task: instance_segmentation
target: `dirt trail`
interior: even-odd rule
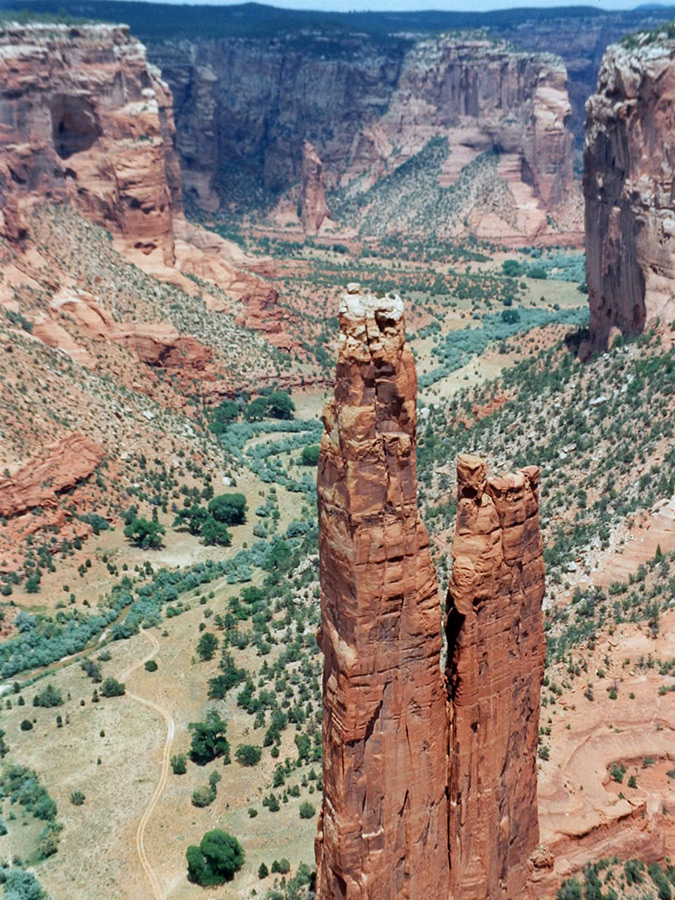
[[[158,704],[127,690],[128,697],[146,706],[160,714],[166,723],[167,729],[160,770],[160,777],[150,801],[139,822],[136,834],[136,847],[138,856],[151,886],[153,897],[157,900],[163,900],[164,894],[158,879],[149,861],[145,847],[144,840],[146,828],[154,810],[166,786],[168,778],[170,763],[171,746],[175,733],[175,721],[169,712]],[[126,680],[131,674],[155,656],[159,649],[159,643],[156,638],[141,627],[141,633],[152,643],[152,649],[149,654],[126,669],[120,677],[122,681]]]

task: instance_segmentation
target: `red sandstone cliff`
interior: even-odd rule
[[[464,900],[516,900],[522,896],[530,873],[529,859],[538,846],[539,836],[536,767],[541,686],[545,657],[542,611],[544,569],[538,514],[538,469],[534,467],[501,477],[487,476],[484,461],[471,455],[458,457],[458,512],[453,551],[454,561],[447,603],[448,681],[450,694],[449,793],[449,830],[452,897]]]
[[[241,301],[240,320],[248,326],[270,331],[278,345],[289,346],[277,293],[256,274],[269,274],[269,262],[254,260],[217,235],[187,223],[183,216],[181,174],[175,147],[176,134],[172,95],[157,69],[147,62],[145,47],[129,34],[127,26],[7,25],[0,28],[0,233],[15,242],[27,239],[30,212],[45,201],[71,203],[89,219],[109,229],[119,241],[119,248],[141,267],[162,278],[175,282],[178,270],[216,283],[235,301]],[[259,313],[261,306],[267,310],[263,320]]]
[[[166,263],[174,261],[172,214],[181,211],[180,177],[173,146],[173,121],[170,93],[155,70],[148,67],[144,46],[130,36],[126,26],[83,26],[37,25],[13,27],[10,23],[0,30],[0,201],[9,211],[2,228],[9,237],[16,238],[25,234],[25,215],[37,203],[46,200],[71,202],[92,220],[123,235],[133,246],[147,254],[159,248]]]
[[[446,703],[440,667],[440,608],[435,573],[429,553],[427,532],[418,515],[416,493],[416,376],[413,356],[405,341],[402,304],[399,298],[379,300],[354,288],[345,296],[340,311],[340,344],[334,400],[326,406],[318,474],[322,619],[319,641],[325,656],[323,732],[324,798],[317,842],[317,897],[321,900],[448,900]]]
[[[641,35],[624,44],[613,45],[606,51],[598,79],[597,92],[588,100],[584,156],[584,188],[586,207],[587,280],[591,315],[591,336],[594,349],[606,349],[613,333],[636,334],[659,324],[668,326],[675,318],[675,216],[673,209],[673,176],[675,168],[671,137],[675,128],[675,41]]]

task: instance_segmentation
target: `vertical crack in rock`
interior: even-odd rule
[[[542,611],[544,568],[538,513],[538,468],[530,467],[501,477],[487,476],[484,460],[463,454],[458,459],[458,510],[453,552],[454,560],[447,602],[448,680],[450,695],[449,784],[449,837],[451,872],[451,896],[457,900],[516,900],[524,895],[529,872],[529,859],[539,842],[536,759],[541,689],[545,657]]]
[[[413,356],[405,341],[403,306],[399,297],[380,299],[362,293],[352,284],[340,307],[340,344],[334,400],[326,404],[318,474],[322,619],[319,640],[325,656],[323,740],[324,800],[316,841],[318,899],[330,900],[449,900],[447,781],[447,725],[446,698],[440,666],[441,617],[436,578],[429,551],[428,535],[417,510],[416,453],[416,376]]]

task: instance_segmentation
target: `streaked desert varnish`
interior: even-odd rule
[[[675,171],[672,136],[675,128],[675,40],[637,35],[630,45],[616,44],[606,49],[598,78],[597,91],[588,99],[584,148],[584,184],[586,228],[586,275],[589,294],[591,343],[593,350],[605,350],[618,332],[631,336],[656,327],[667,328],[675,318],[675,217],[673,213],[673,179]]]

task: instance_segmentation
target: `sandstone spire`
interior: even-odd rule
[[[449,766],[449,824],[452,896],[458,900],[515,900],[522,897],[529,872],[528,861],[539,841],[536,758],[541,688],[546,654],[541,607],[544,594],[544,570],[538,512],[538,468],[532,467],[501,477],[487,476],[485,462],[476,456],[458,457],[458,511],[453,551],[454,561],[448,595],[448,676],[451,710]]]
[[[440,608],[435,574],[428,547],[428,534],[418,514],[416,494],[416,373],[412,354],[405,342],[402,300],[360,294],[353,284],[340,307],[340,339],[335,398],[326,405],[318,475],[322,617],[319,640],[325,656],[323,732],[324,800],[316,843],[318,900],[448,900],[447,775],[447,733],[446,700],[440,667]]]
[[[316,235],[328,214],[323,182],[323,168],[322,163],[315,148],[311,142],[304,140],[302,150],[302,182],[301,215],[302,224],[306,235]]]

